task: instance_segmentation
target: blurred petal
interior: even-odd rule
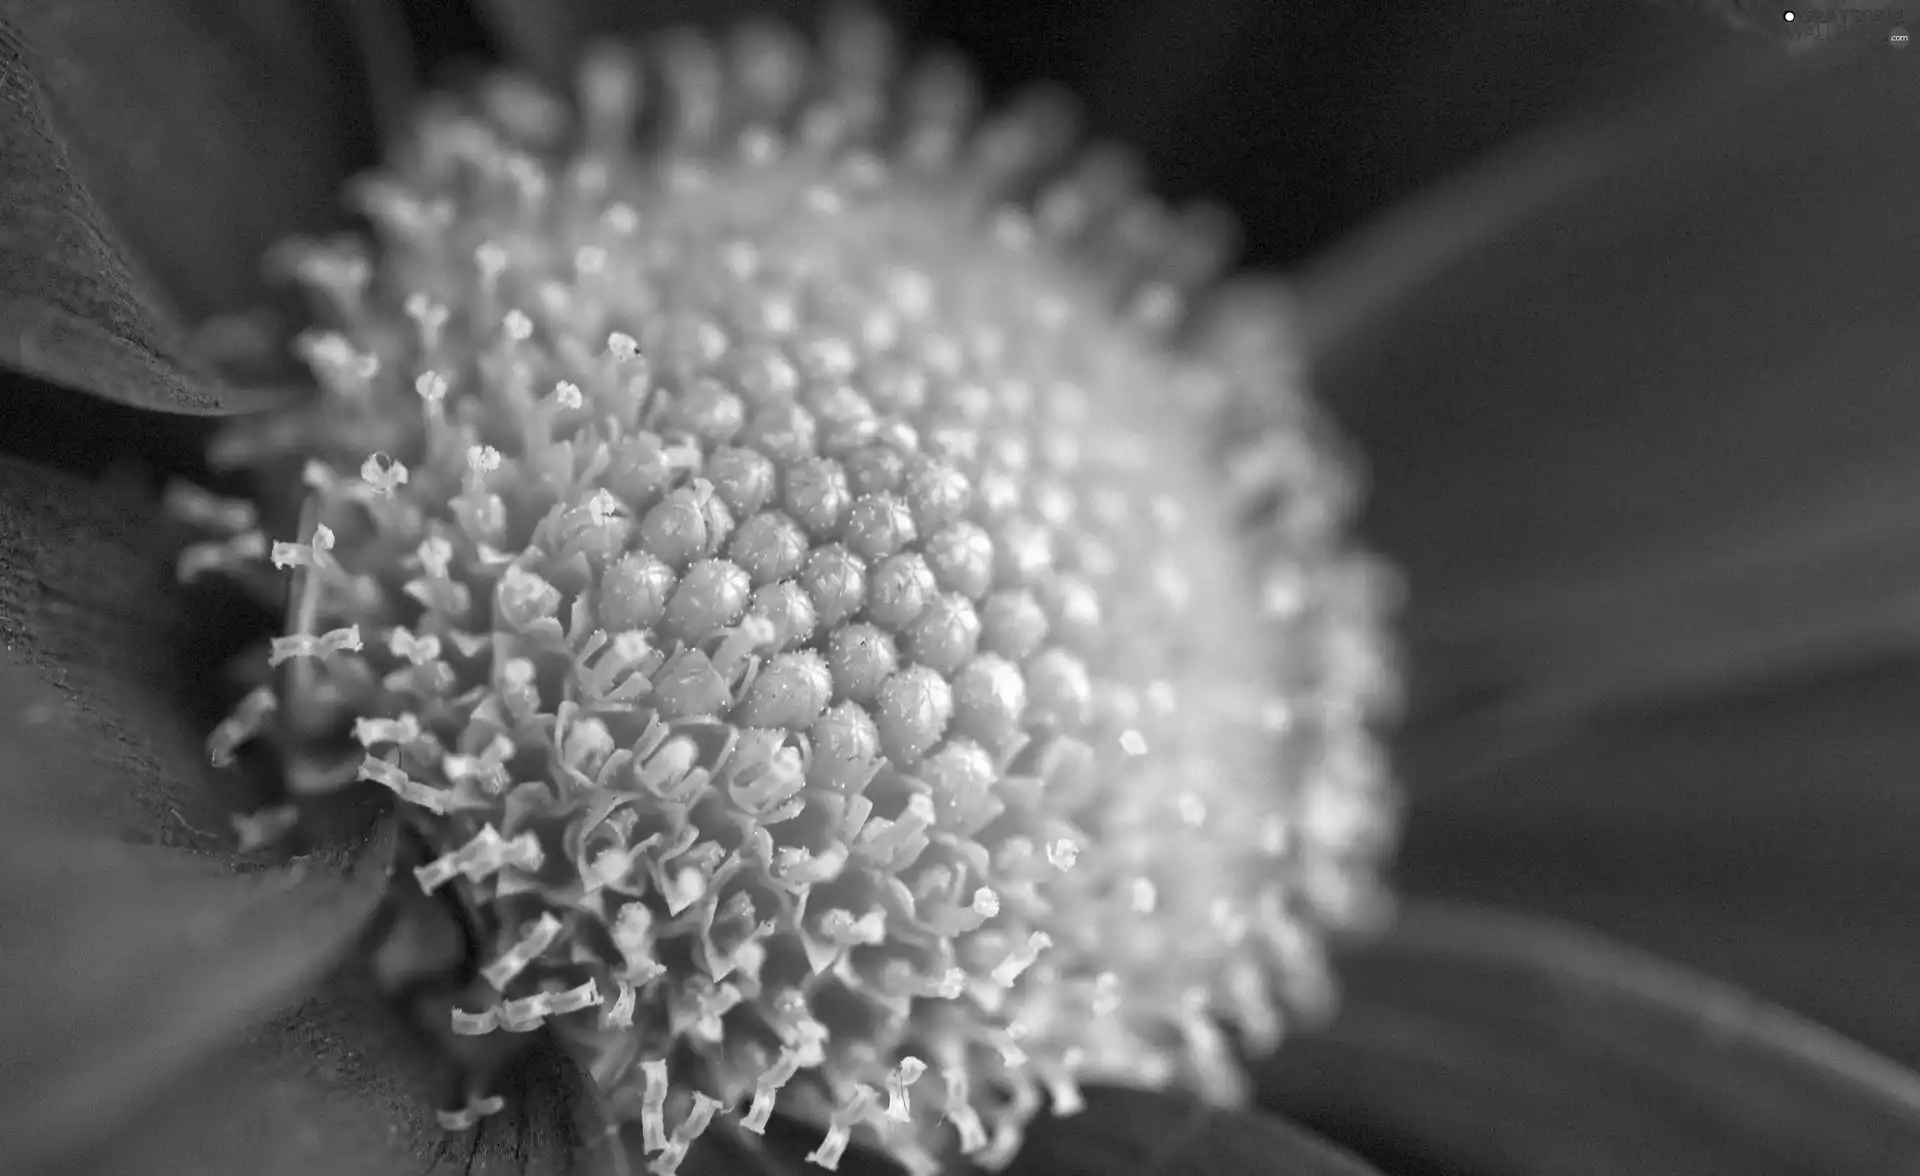
[[[539,1176],[592,1172],[591,1156],[578,1154],[564,1064],[550,1053],[537,1053],[501,1091],[507,1108],[466,1133],[447,1133],[436,1123],[433,1111],[449,1103],[450,1089],[407,1024],[362,985],[342,976],[323,994],[250,1033],[191,1074],[125,1138],[85,1169],[85,1176],[144,1176],[151,1173],[192,1173],[197,1176]]]
[[[385,888],[386,836],[293,862],[288,869],[244,868],[229,857],[223,804],[200,749],[183,649],[180,599],[155,556],[151,512],[116,505],[92,484],[0,458],[0,719],[0,807],[8,839],[0,861],[0,1170],[29,1174],[60,1163],[71,1148],[103,1141],[143,1102],[222,1042],[296,998],[352,945]]]
[[[1478,734],[1477,744],[1649,695],[1676,694],[1788,671],[1911,640],[1920,533],[1910,508],[1920,431],[1920,378],[1910,351],[1920,332],[1920,253],[1910,247],[1920,154],[1900,147],[1920,128],[1920,74],[1905,55],[1870,38],[1795,56],[1766,44],[1650,93],[1631,116],[1542,145],[1435,194],[1307,272],[1302,292],[1317,333],[1320,384],[1374,463],[1374,531],[1412,572],[1411,640],[1423,713],[1477,705],[1508,728]]]
[[[265,296],[259,259],[271,245],[294,231],[319,229],[342,217],[339,195],[344,179],[374,158],[375,91],[395,102],[410,80],[394,45],[362,45],[392,34],[393,21],[364,0],[0,0],[0,285],[0,366],[129,404],[199,414],[250,408],[249,393],[196,386],[188,375],[183,327],[209,315],[253,310]]]
[[[1180,1096],[1129,1090],[1089,1090],[1086,1108],[1072,1117],[1044,1119],[1035,1125],[1007,1176],[1094,1176],[1122,1172],[1143,1176],[1263,1174],[1267,1176],[1369,1176],[1375,1171],[1359,1159],[1273,1115],[1250,1110],[1231,1111],[1205,1107]]]
[[[1910,1171],[1920,1151],[1920,1077],[1780,1009],[1574,928],[1479,909],[1415,903],[1397,932],[1344,962],[1345,1010],[1326,1032],[1289,1042],[1261,1075],[1263,1102],[1292,1112],[1398,1171],[1507,1176],[1680,1176],[1822,1176]]]
[[[1920,962],[1912,909],[1920,875],[1912,832],[1920,827],[1920,676],[1911,663],[1885,662],[1870,670],[1836,673],[1727,700],[1625,714],[1557,747],[1457,781],[1433,779],[1416,747],[1402,765],[1416,782],[1398,875],[1407,889],[1571,917],[1802,1011],[1906,1063],[1920,1063],[1920,1012],[1912,993]]]
[[[1599,94],[1634,92],[1648,79],[1737,35],[1695,3],[1666,5],[1625,0],[1559,0],[1551,4],[1489,3],[1485,0],[1427,0],[1417,16],[1331,19],[1322,7],[1251,0],[1138,0],[1108,9],[1067,0],[1035,0],[1012,19],[977,5],[939,4],[936,17],[979,27],[971,37],[996,64],[1010,60],[1063,81],[1084,98],[1098,126],[1146,152],[1158,177],[1178,190],[1218,200],[1236,211],[1244,226],[1249,261],[1260,266],[1286,265],[1483,151],[1581,108]]]

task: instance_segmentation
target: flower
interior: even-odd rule
[[[178,536],[157,525],[158,479],[120,465],[107,483],[74,474],[134,455],[192,474],[205,437],[177,413],[288,408],[267,379],[220,389],[189,358],[175,324],[258,304],[234,259],[323,226],[320,192],[372,157],[349,132],[365,96],[405,87],[379,27],[391,13],[264,5],[206,30],[330,53],[360,70],[252,67],[243,53],[184,56],[197,34],[167,5],[141,9],[130,27],[34,5],[5,12],[7,200],[0,232],[8,448],[30,456],[0,465],[7,672],[0,674],[10,840],[0,862],[1,1153],[13,1170],[288,1171],[547,1170],[661,1157],[645,1132],[606,1133],[606,1096],[552,1050],[486,1052],[502,1035],[454,1036],[455,979],[495,962],[506,926],[449,917],[491,909],[428,902],[412,870],[531,862],[527,844],[417,815],[401,830],[346,792],[228,823],[239,777],[205,770],[198,735],[222,722],[214,680],[279,613],[205,579],[189,594],[169,583]],[[1754,257],[1793,261],[1791,289],[1848,325],[1823,355],[1840,393],[1870,404],[1879,367],[1853,359],[1913,303],[1876,301],[1902,255],[1883,246],[1911,162],[1876,151],[1874,114],[1840,127],[1816,124],[1824,93],[1893,113],[1910,76],[1844,57],[1795,64],[1762,55],[1728,111],[1673,102],[1658,134],[1613,132],[1624,168],[1591,140],[1544,184],[1525,162],[1479,188],[1513,197],[1490,221],[1486,198],[1430,197],[1411,253],[1386,230],[1296,279],[1316,381],[1374,457],[1376,528],[1413,570],[1414,738],[1401,753],[1417,790],[1406,874],[1416,895],[1436,890],[1572,909],[1753,981],[1771,993],[1817,958],[1829,1016],[1894,1049],[1888,1023],[1830,993],[1871,970],[1845,939],[1786,955],[1794,918],[1769,914],[1748,954],[1729,953],[1715,908],[1738,895],[1700,883],[1680,856],[1731,843],[1752,860],[1820,864],[1826,913],[1875,909],[1848,852],[1887,843],[1808,831],[1849,817],[1835,775],[1814,799],[1775,781],[1780,750],[1752,737],[1706,740],[1596,718],[1678,693],[1719,690],[1687,657],[1642,655],[1695,633],[1740,685],[1834,659],[1877,629],[1833,626],[1804,602],[1865,584],[1841,561],[1791,561],[1761,503],[1687,492],[1689,467],[1737,477],[1683,429],[1639,429],[1640,467],[1676,478],[1659,515],[1681,540],[1726,533],[1799,577],[1671,556],[1673,575],[1636,594],[1618,569],[1644,563],[1647,511],[1527,473],[1530,455],[1572,441],[1560,365],[1611,389],[1672,377],[1696,353],[1712,367],[1677,387],[1732,386],[1754,420],[1748,446],[1842,436],[1789,427],[1761,380],[1784,334],[1771,269],[1715,292],[1735,318],[1692,318],[1704,282]],[[1254,1070],[1262,1108],[1293,1113],[1385,1165],[1558,1172],[1602,1156],[1639,1171],[1690,1170],[1727,1155],[1740,1170],[1893,1170],[1915,1151],[1914,1076],[1760,1002],[1539,920],[1415,901],[1385,942],[1341,961],[1346,1013]],[[1015,1170],[1160,1170],[1178,1157],[1213,1170],[1365,1171],[1269,1113],[1222,1112],[1089,1086],[1083,1115],[1036,1120]],[[312,653],[351,653],[352,635],[295,629],[268,739],[231,748],[245,762],[276,748],[292,782],[323,783],[331,767],[321,686],[352,687],[353,672],[312,676]],[[287,517],[305,493],[299,465],[219,489],[250,494],[287,558],[347,561],[384,588],[363,521]],[[1654,285],[1605,224],[1666,224],[1663,185],[1742,193],[1655,242],[1689,280]],[[360,459],[314,470],[322,497],[358,484],[427,510],[426,463],[397,467],[318,429],[304,443]],[[817,1149],[822,1133],[773,1120],[760,1150],[708,1130],[680,1168],[738,1170]],[[584,3],[541,25],[499,0],[534,64],[554,65],[593,17]],[[1500,774],[1606,772],[1601,753],[1627,755],[1648,791],[1509,786]],[[1577,504],[1606,557],[1569,572],[1538,554]],[[352,353],[315,334],[308,349],[336,379],[352,380],[361,354],[395,355],[342,328]],[[101,69],[115,38],[182,49],[146,71]],[[175,500],[202,521],[245,537],[244,510],[192,495]],[[115,119],[86,118],[121,87],[145,80],[153,99]],[[1696,183],[1757,159],[1771,160],[1779,185]],[[504,602],[543,621],[545,593],[522,567]],[[262,171],[243,208],[224,217],[232,159]],[[1694,327],[1654,360],[1632,344],[1669,319]],[[1835,206],[1857,200],[1858,218],[1805,217],[1783,234],[1782,209]],[[502,1110],[449,1138],[432,1112]],[[230,362],[249,333],[238,325],[200,339]],[[108,412],[63,388],[169,412]],[[1738,590],[1676,599],[1714,570]],[[280,833],[297,857],[234,853]],[[622,520],[582,497],[584,533]],[[1218,882],[1221,862],[1187,859],[1182,878]],[[1541,307],[1611,307],[1610,314],[1543,318]],[[1872,438],[1897,445],[1886,397]],[[1566,730],[1591,741],[1557,757],[1550,744]],[[351,717],[404,728],[400,709]],[[555,757],[600,753],[555,737]],[[1777,697],[1746,714],[1792,716]],[[365,986],[380,975],[402,1015]],[[455,750],[486,772],[486,745]],[[1429,412],[1408,387],[1445,393]],[[1458,519],[1503,518],[1495,535]],[[1793,163],[1817,145],[1826,168]],[[1820,819],[1779,819],[1788,802]]]
[[[625,49],[599,48],[580,67],[577,129],[560,98],[507,75],[483,85],[475,109],[434,109],[400,160],[356,185],[380,242],[312,241],[280,252],[326,317],[297,340],[319,396],[234,425],[212,443],[216,461],[258,473],[257,503],[177,493],[180,516],[223,532],[183,555],[183,573],[267,563],[293,572],[287,627],[250,666],[260,681],[209,740],[216,765],[262,737],[296,799],[370,780],[392,791],[430,858],[397,885],[457,895],[487,960],[449,1021],[459,1037],[523,1034],[552,1023],[619,1119],[640,1123],[655,1172],[673,1172],[712,1120],[758,1135],[777,1106],[818,1121],[828,1134],[808,1159],[833,1169],[857,1128],[912,1170],[935,1172],[950,1149],[1003,1167],[1040,1106],[1071,1114],[1083,1080],[1193,1088],[1226,1103],[1245,1086],[1216,1021],[1269,1050],[1293,1016],[1323,1015],[1332,992],[1321,937],[1377,918],[1375,862],[1391,836],[1391,795],[1370,728],[1394,688],[1382,631],[1384,576],[1340,535],[1352,492],[1286,360],[1274,301],[1228,290],[1206,305],[1214,242],[1132,190],[1107,154],[1055,159],[1069,132],[1055,105],[1016,109],[973,126],[966,75],[932,64],[898,74],[884,24],[844,15],[817,54],[773,25],[661,44],[646,64],[665,78],[636,146],[645,72]],[[479,1090],[443,1121],[462,1130],[505,1103]],[[260,514],[298,518],[302,541],[270,543]]]

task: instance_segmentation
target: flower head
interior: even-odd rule
[[[1120,155],[1073,148],[1072,120],[1045,99],[980,119],[966,74],[940,62],[901,71],[879,25],[850,17],[814,53],[780,31],[753,25],[721,45],[686,38],[650,58],[604,48],[581,66],[576,108],[511,76],[427,111],[408,150],[354,192],[377,237],[300,243],[278,257],[314,299],[321,323],[298,341],[321,389],[311,404],[230,429],[215,456],[256,472],[267,517],[299,517],[296,539],[267,545],[246,510],[225,509],[231,537],[188,553],[190,569],[267,556],[293,576],[287,629],[264,657],[272,673],[210,740],[217,761],[264,737],[299,795],[370,781],[390,789],[433,856],[401,883],[456,894],[489,947],[452,1033],[512,1035],[551,1025],[667,1172],[716,1118],[757,1133],[776,1107],[827,1128],[813,1160],[831,1169],[856,1130],[919,1170],[952,1145],[990,1165],[1009,1159],[1035,1112],[1075,1110],[1081,1078],[1239,1097],[1222,1023],[1262,1045],[1331,998],[1322,939],[1373,917],[1393,804],[1369,727],[1393,688],[1379,627],[1389,579],[1345,538],[1353,473],[1303,396],[1272,296],[1210,289],[1220,236],[1141,195]],[[500,1105],[494,1097],[444,1117],[459,1128]]]

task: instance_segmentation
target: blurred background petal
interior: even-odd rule
[[[1911,247],[1920,155],[1897,147],[1920,131],[1920,69],[1875,37],[1812,54],[1744,53],[1653,89],[1632,113],[1418,202],[1308,271],[1303,300],[1319,318],[1318,382],[1372,460],[1372,530],[1413,577],[1410,632],[1423,714],[1498,718],[1505,730],[1473,729],[1469,752],[1619,704],[1746,682],[1912,645],[1912,619],[1920,600],[1920,528],[1908,507],[1920,437],[1920,376],[1910,352],[1920,333],[1920,252]],[[1529,193],[1489,225],[1470,215],[1482,194]]]
[[[372,834],[274,870],[234,859],[226,815],[237,799],[206,767],[193,700],[204,695],[190,650],[218,645],[195,631],[163,560],[151,508],[69,475],[0,458],[0,795],[8,837],[0,868],[0,1170],[26,1174],[65,1166],[73,1147],[98,1145],[165,1085],[218,1045],[297,998],[353,946],[385,887],[387,837]]]
[[[1631,92],[1645,80],[1741,35],[1700,4],[1657,5],[1626,0],[1565,0],[1550,4],[1434,0],[1415,6],[1328,7],[1249,0],[1151,0],[1095,5],[1069,0],[1035,0],[1007,13],[953,0],[927,0],[916,13],[916,28],[964,46],[998,87],[1041,76],[1062,82],[1083,100],[1091,127],[1141,150],[1159,190],[1176,197],[1205,197],[1230,207],[1243,222],[1247,263],[1261,268],[1288,265],[1485,150],[1606,95]]]
[[[1377,1176],[1374,1169],[1357,1157],[1281,1119],[1259,1111],[1210,1108],[1178,1095],[1119,1089],[1090,1089],[1087,1108],[1073,1117],[1044,1119],[1036,1123],[1007,1176],[1096,1176],[1123,1172],[1146,1176],[1173,1176],[1178,1173],[1213,1176]]]
[[[1319,384],[1372,461],[1371,531],[1411,572],[1409,624],[1416,707],[1399,759],[1413,796],[1399,878],[1407,888],[1571,916],[1787,1003],[1908,1062],[1920,1060],[1920,1029],[1907,996],[1915,969],[1912,781],[1920,771],[1912,618],[1920,601],[1920,532],[1908,507],[1920,430],[1920,377],[1908,354],[1920,332],[1920,256],[1910,247],[1920,165],[1900,144],[1920,130],[1920,71],[1876,38],[1791,56],[1765,46],[1681,71],[1614,111],[1539,137],[1409,204],[1308,269],[1301,293],[1320,340]]]
[[[318,995],[207,1058],[146,1114],[131,1132],[73,1176],[141,1176],[175,1172],[206,1176],[560,1176],[600,1172],[601,1155],[578,1151],[570,1071],[556,1055],[543,1050],[515,1068],[501,1091],[507,1108],[466,1133],[446,1133],[434,1119],[435,1108],[460,1105],[446,1074],[421,1045],[415,1028],[352,975],[341,975]]]
[[[269,247],[292,232],[318,230],[343,219],[339,193],[346,177],[374,160],[376,121],[407,100],[414,71],[396,15],[386,4],[360,0],[0,0],[0,312],[0,367],[128,404],[199,413],[242,410],[255,404],[250,393],[200,384],[185,351],[185,327],[207,316],[254,310],[266,296],[260,260]]]
[[[1478,774],[1442,779],[1410,755],[1405,767],[1415,786],[1397,877],[1407,889],[1574,918],[1782,1002],[1911,1065],[1920,1063],[1920,1017],[1912,988],[1920,970],[1920,859],[1912,845],[1920,820],[1920,672],[1911,661],[1888,661],[1734,695],[1619,715],[1565,743]]]
[[[1261,1073],[1261,1101],[1298,1115],[1402,1176],[1466,1172],[1478,1176],[1803,1176],[1911,1172],[1920,1153],[1920,1077],[1784,1011],[1601,938],[1554,924],[1471,907],[1413,903],[1389,938],[1344,960],[1345,1010],[1327,1031],[1293,1039]]]

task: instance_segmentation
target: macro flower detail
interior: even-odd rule
[[[298,339],[319,396],[224,433],[213,456],[253,480],[254,504],[181,491],[175,508],[215,536],[184,553],[182,573],[287,571],[287,629],[257,659],[254,688],[208,741],[216,764],[264,748],[296,800],[370,782],[391,791],[428,856],[395,883],[456,898],[486,945],[450,1032],[466,1038],[554,1031],[665,1173],[715,1124],[758,1133],[776,1109],[825,1129],[812,1160],[831,1169],[855,1136],[926,1173],[951,1149],[1001,1165],[1041,1107],[1072,1113],[1081,1081],[1189,1087],[1220,1103],[1242,1095],[1224,1026],[1261,1049],[1332,1000],[1324,941],[1380,916],[1378,864],[1393,835],[1394,796],[1371,731],[1396,686],[1382,635],[1393,579],[1347,539],[1354,472],[1302,390],[1278,298],[1213,282],[1224,250],[1211,216],[1173,214],[1140,192],[1124,155],[1075,145],[1071,119],[1045,99],[982,116],[966,73],[941,60],[902,69],[880,25],[846,17],[813,50],[771,26],[589,57],[572,105],[510,75],[428,108],[399,157],[353,190],[376,237],[298,243],[275,258],[312,295],[319,324]],[[253,842],[286,827],[284,808],[241,819]],[[502,1103],[478,1096],[441,1121],[463,1129]]]

